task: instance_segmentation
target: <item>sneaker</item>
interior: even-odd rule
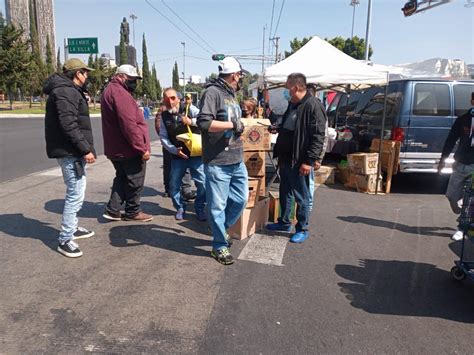
[[[225,247],[218,250],[212,250],[211,252],[211,256],[217,260],[220,263],[224,265],[230,265],[234,263],[233,258],[228,248]]]
[[[297,243],[303,243],[309,236],[309,232],[307,231],[299,231],[292,235],[291,239],[290,237],[290,242]]]
[[[183,199],[188,202],[195,199],[197,195],[197,192],[195,191],[191,191],[191,192],[184,194],[183,195]]]
[[[87,230],[87,229],[82,227],[78,227],[78,228],[74,234],[73,233],[73,238],[74,240],[78,239],[82,239],[89,238],[95,235],[94,231]]]
[[[67,257],[74,258],[82,256],[83,254],[78,245],[74,241],[70,240],[62,244],[60,243],[57,248],[57,251]]]
[[[124,219],[126,221],[144,222],[148,222],[153,220],[153,216],[150,215],[143,212],[140,212],[134,216],[130,217],[125,216]]]
[[[102,217],[104,217],[106,219],[113,221],[120,221],[123,219],[123,215],[120,212],[116,213],[111,212],[106,210],[103,214]]]
[[[205,211],[196,211],[196,216],[199,221],[206,221],[207,219],[207,213],[206,215]]]
[[[175,217],[176,220],[183,220],[184,218],[185,213],[184,209],[179,209],[176,214]]]
[[[231,248],[233,244],[233,240],[230,235],[226,232],[225,233],[225,237],[227,244],[228,242],[228,246],[229,250]]]
[[[292,228],[292,225],[286,225],[278,223],[272,223],[266,225],[266,229],[273,231],[291,232]]]
[[[464,233],[462,231],[458,230],[451,236],[452,241],[453,240],[454,241],[459,241],[463,239],[464,235]]]

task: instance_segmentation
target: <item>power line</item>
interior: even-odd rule
[[[178,19],[187,27],[204,43],[214,52],[217,52],[211,45],[196,32],[193,28],[188,25],[186,21],[181,18],[164,0],[162,0],[162,2]]]
[[[273,0],[272,9],[271,21],[270,26],[269,34],[268,38],[268,49],[267,54],[271,53],[270,52],[270,42],[271,34],[273,26],[274,11],[275,5],[275,0]]]
[[[281,16],[285,2],[285,0],[283,0],[282,3],[280,10],[280,11],[277,23],[274,34],[273,33],[273,37],[276,37],[276,35],[278,28],[280,22]]]
[[[188,34],[184,31],[172,21],[165,15],[154,6],[149,0],[145,0],[146,3],[158,13],[163,17],[171,24],[177,29],[181,32],[192,41],[198,45],[202,49],[210,54],[212,54],[212,52],[207,49],[194,39]]]

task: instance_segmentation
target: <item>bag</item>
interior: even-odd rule
[[[176,136],[177,140],[183,142],[189,151],[191,157],[201,156],[202,154],[202,144],[201,135],[195,133],[193,134],[189,126],[185,125],[187,126],[188,133],[184,133]],[[188,116],[188,112],[189,106],[186,106],[186,113],[185,111],[186,116]]]

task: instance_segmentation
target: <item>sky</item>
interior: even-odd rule
[[[56,23],[56,46],[63,46],[64,38],[89,37],[98,37],[99,53],[110,53],[114,58],[114,46],[118,44],[120,37],[120,23],[125,16],[130,24],[130,43],[134,41],[134,31],[139,64],[141,65],[142,37],[145,33],[149,63],[155,63],[162,86],[170,86],[174,61],[178,63],[179,72],[183,72],[183,49],[185,49],[185,75],[200,75],[203,79],[217,70],[217,63],[211,60],[211,53],[262,55],[263,30],[265,26],[265,54],[275,57],[275,48],[270,46],[269,37],[279,37],[280,52],[290,49],[289,40],[316,35],[322,38],[351,37],[353,10],[349,0],[122,0],[54,0]],[[387,65],[416,62],[435,57],[463,60],[467,63],[474,63],[474,7],[465,7],[466,0],[456,0],[410,17],[404,17],[401,10],[406,0],[372,0],[370,43],[374,52],[371,59],[374,63]],[[354,34],[365,39],[367,19],[368,0],[360,0],[360,4],[355,9]],[[262,61],[241,60],[242,66],[253,73],[261,72]],[[133,32],[131,14],[137,15]]]

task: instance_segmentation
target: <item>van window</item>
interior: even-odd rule
[[[471,107],[471,94],[474,93],[474,85],[464,84],[457,84],[453,86],[454,90],[454,106],[455,110],[454,115],[459,116],[467,112]]]
[[[342,126],[346,125],[351,118],[353,118],[358,101],[362,94],[362,92],[356,91],[352,91],[349,95],[345,94],[340,98],[339,106],[337,110],[336,117],[337,126]]]
[[[339,92],[334,97],[331,103],[327,109],[328,123],[330,127],[334,127],[335,123],[336,111],[338,104],[343,94]]]
[[[415,92],[413,112],[414,115],[423,116],[449,116],[451,111],[450,100],[449,86],[445,84],[433,83],[420,83],[415,85]]]

